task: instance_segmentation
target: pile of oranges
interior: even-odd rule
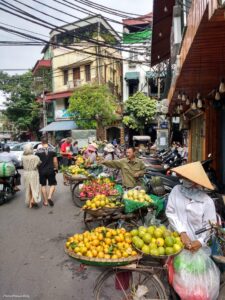
[[[66,248],[70,251],[75,253],[81,256],[85,256],[89,258],[110,259],[117,259],[126,258],[137,255],[137,253],[132,247],[132,235],[123,228],[117,229],[112,229],[104,227],[99,227],[91,231],[86,231],[81,234],[76,234],[68,239],[66,243]]]

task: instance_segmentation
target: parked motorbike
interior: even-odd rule
[[[9,201],[13,198],[16,192],[15,189],[15,184],[17,184],[18,182],[16,183],[15,180],[20,181],[20,175],[17,171],[16,175],[8,177],[0,178],[0,205],[1,205],[8,202]]]

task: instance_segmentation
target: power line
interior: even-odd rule
[[[87,1],[75,0],[74,1],[82,4],[93,8],[94,9],[102,11],[108,14],[113,15],[120,17],[125,18],[129,16],[129,14],[124,12],[120,12],[119,10],[115,10],[110,8],[109,7],[100,5],[91,1]],[[136,14],[131,14],[134,15]]]
[[[89,15],[96,15],[93,12],[93,11],[88,10],[86,7],[84,8],[68,1],[69,0],[63,0],[68,4],[63,3],[58,0],[51,0],[53,1],[70,8],[76,11],[82,12],[83,14],[87,15],[89,12]],[[104,17],[107,21],[122,25],[124,25],[123,23],[114,19],[104,16]],[[132,25],[132,28],[140,29],[144,30],[142,29],[144,28],[137,25]],[[150,25],[149,22],[146,22],[146,25]],[[140,19],[141,21],[141,18]]]
[[[142,53],[130,50],[125,49],[120,47],[114,46],[108,43],[98,41],[94,39],[86,38],[83,36],[75,34],[71,34],[71,32],[63,28],[57,27],[55,27],[56,25],[39,18],[19,8],[14,5],[10,4],[6,1],[4,0],[0,0],[5,4],[0,3],[2,5],[8,7],[6,8],[15,9],[19,14],[24,14],[30,18],[32,18],[32,20],[29,19],[23,16],[18,15],[13,12],[10,12],[4,9],[0,8],[2,10],[33,23],[37,24],[43,27],[54,30],[60,33],[65,33],[69,36],[74,38],[82,38],[82,39],[90,42],[95,44],[99,46],[106,46],[113,49],[121,50],[126,52],[133,53],[141,55],[145,55]],[[20,1],[18,0],[13,0],[23,5],[27,6]],[[36,11],[36,10],[29,6],[32,9]],[[39,21],[37,23],[36,19],[37,20]],[[43,23],[45,24],[43,26],[42,22]],[[44,12],[42,13],[46,15]]]
[[[107,58],[112,59],[112,57],[108,55],[104,55],[81,50],[67,45],[63,45],[53,42],[44,40],[44,39],[39,38],[31,36],[27,34],[22,33],[17,31],[8,29],[2,26],[1,25],[1,29],[7,31],[12,32],[28,37],[32,39],[38,40],[47,43],[45,44],[50,44],[56,46],[60,46],[69,49],[88,54],[93,54],[91,55]],[[25,19],[33,23],[37,23],[36,21],[27,19],[28,18],[23,17],[12,12],[5,10],[7,9],[0,8],[0,10],[2,10],[8,12],[9,14],[16,15],[23,19]],[[129,61],[129,59],[120,58],[116,58],[118,61],[118,59],[122,61]],[[105,46],[103,47],[110,48],[112,48],[111,47],[103,45]],[[150,61],[145,61],[148,63],[150,63]],[[40,25],[44,27],[44,25],[42,24]],[[137,61],[136,63],[141,63]]]
[[[19,41],[0,41],[0,46],[8,46],[6,47],[11,46],[42,46],[45,44],[43,43],[35,42]]]
[[[127,12],[120,10],[112,8],[102,5],[95,3],[92,1],[85,0],[85,2],[89,3],[93,3],[97,5],[98,5],[98,7],[106,8],[112,11],[114,11],[126,14],[126,15],[129,14],[127,15],[141,16],[141,15],[129,12]]]

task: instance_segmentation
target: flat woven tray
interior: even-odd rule
[[[118,207],[110,208],[105,207],[94,210],[86,208],[82,210],[84,211],[90,215],[98,217],[101,216],[111,215],[112,214],[122,212],[124,209],[123,205],[122,207]]]
[[[133,262],[140,260],[142,257],[141,255],[133,256],[128,258],[114,259],[105,259],[93,258],[89,258],[85,256],[78,255],[71,251],[69,251],[65,246],[65,253],[82,263],[88,265],[97,266],[101,266],[105,267],[109,266],[110,267],[120,266],[124,266],[132,263]]]
[[[70,180],[79,181],[83,181],[88,179],[89,178],[85,175],[80,174],[78,175],[73,175],[69,173],[65,173],[66,177]]]
[[[137,251],[144,257],[149,257],[157,259],[167,259],[171,257],[174,257],[181,253],[183,250],[182,248],[179,252],[178,252],[174,254],[168,255],[163,255],[157,256],[149,254],[147,254],[141,251],[140,249],[136,248],[134,244],[132,244],[133,246],[136,250]]]

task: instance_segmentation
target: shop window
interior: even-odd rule
[[[69,98],[64,98],[64,105],[65,109],[68,109],[69,105]]]
[[[69,70],[64,70],[63,73],[63,79],[64,85],[67,85],[69,72],[67,71]]]
[[[75,67],[77,68],[73,68],[73,81],[76,82],[76,80],[80,80],[80,67]]]
[[[157,95],[158,93],[158,79],[156,78],[150,78],[148,82],[149,84],[149,95]],[[161,77],[160,86],[160,94],[162,95],[164,92],[164,88],[165,84],[164,80],[166,79],[162,78]]]
[[[91,70],[90,65],[85,65],[85,76],[86,82],[89,82],[91,79]]]
[[[138,82],[134,82],[136,83],[129,83],[128,87],[129,93],[129,97],[134,95],[138,90]]]

